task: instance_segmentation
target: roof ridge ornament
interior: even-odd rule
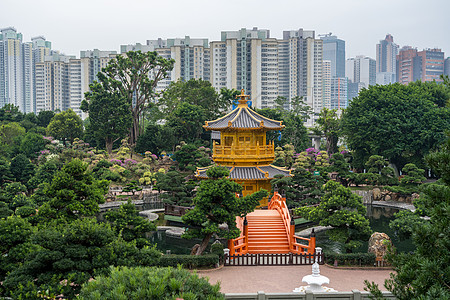
[[[236,96],[236,98],[241,98],[238,101],[238,107],[247,107],[247,103],[248,99],[245,99],[250,97],[249,95],[245,95],[244,89],[241,89],[241,94]]]

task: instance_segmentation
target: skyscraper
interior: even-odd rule
[[[22,33],[17,33],[16,29],[12,27],[1,29],[0,40],[0,108],[7,104],[12,104],[19,107],[20,111],[28,113],[33,111],[34,88],[33,75],[33,55],[31,43],[22,43]]]
[[[337,38],[337,37],[330,34],[322,35],[320,38],[323,42],[323,60],[329,60],[331,63],[331,77],[345,77],[345,41]]]
[[[347,59],[346,64],[346,78],[353,83],[360,82],[364,84],[367,89],[369,85],[374,85],[376,82],[376,73],[375,71],[376,67],[376,63],[374,59],[368,57],[362,56],[358,56],[355,58],[351,58]]]
[[[371,85],[374,85],[376,82],[376,61],[371,58],[363,56],[358,56],[355,58],[351,58],[347,59],[346,64],[346,76],[348,79],[348,99],[349,101],[359,93],[362,88],[367,88]]]
[[[450,57],[447,57],[444,62],[444,75],[450,76]]]
[[[382,72],[391,72],[396,73],[396,66],[395,62],[396,60],[396,56],[398,53],[398,45],[394,43],[393,36],[388,33],[383,41],[382,39],[379,44],[376,45],[376,63],[377,61],[376,71],[377,73]]]

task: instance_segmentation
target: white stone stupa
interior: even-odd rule
[[[338,292],[331,288],[321,286],[324,284],[329,284],[330,280],[326,276],[320,275],[320,268],[316,257],[316,260],[312,266],[312,275],[307,275],[302,278],[302,282],[308,283],[308,286],[301,286],[293,290],[293,292],[302,292],[309,291],[317,293],[318,292]],[[323,251],[320,247],[316,248],[316,253],[319,254]]]

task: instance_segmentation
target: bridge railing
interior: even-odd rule
[[[248,225],[247,220],[248,219],[237,216],[236,219],[236,225],[237,227],[240,231],[240,235],[238,238],[234,239],[230,239],[228,242],[228,249],[230,249],[230,255],[240,255],[247,254],[248,252]]]
[[[295,235],[295,224],[293,218],[291,218],[289,210],[286,204],[286,198],[282,197],[277,191],[275,191],[268,208],[277,210],[280,214],[283,220],[290,246],[290,252],[298,254],[310,253],[314,253],[316,241],[315,234],[313,228],[310,238],[306,238]]]

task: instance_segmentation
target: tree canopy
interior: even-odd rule
[[[130,144],[134,146],[139,136],[143,131],[143,126],[142,122],[143,118],[142,112],[150,106],[156,94],[155,89],[159,81],[165,78],[170,70],[173,68],[174,60],[168,60],[160,56],[155,52],[128,51],[125,55],[120,55],[109,61],[108,65],[98,73],[98,80],[101,84],[101,88],[106,94],[113,95],[121,95],[114,99],[119,100],[126,99],[127,104],[132,117],[132,129],[130,133]]]
[[[55,138],[72,143],[77,138],[81,138],[83,134],[83,124],[81,118],[71,109],[62,112],[55,115],[51,120],[47,128],[47,133]]]
[[[342,116],[342,129],[349,147],[354,152],[354,166],[362,169],[364,164],[372,154],[381,155],[400,168],[407,163],[414,163],[420,167],[424,166],[423,157],[431,150],[436,148],[444,139],[444,131],[450,129],[450,108],[442,105],[445,101],[445,93],[441,93],[435,90],[445,88],[431,83],[413,83],[406,86],[399,83],[381,86],[375,85],[361,91],[358,97],[354,98]]]
[[[295,213],[311,221],[317,222],[322,226],[330,226],[334,227],[326,232],[332,240],[343,243],[347,251],[350,252],[361,245],[361,241],[368,239],[371,233],[371,229],[369,224],[369,220],[365,217],[366,213],[366,209],[362,203],[361,197],[351,192],[351,190],[334,181],[328,181],[324,187],[325,194],[324,194],[318,207],[301,207],[296,209]]]
[[[105,141],[106,148],[109,154],[111,154],[113,145],[114,142],[125,137],[131,128],[132,122],[132,117],[127,100],[127,99],[116,91],[110,91],[104,86],[105,82],[99,83],[95,82],[90,85],[90,90],[85,96],[88,101],[83,100],[81,107],[81,109],[89,114],[90,128],[94,133],[94,135],[97,139]]]

